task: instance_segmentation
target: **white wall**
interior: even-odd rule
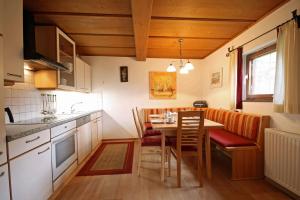
[[[201,89],[200,80],[202,71],[201,68],[200,60],[191,60],[195,67],[194,71],[186,75],[177,74],[177,96],[176,100],[149,100],[149,71],[166,71],[166,68],[171,61],[175,61],[177,59],[149,59],[145,62],[135,60],[135,58],[119,57],[84,57],[84,60],[88,62],[92,67],[93,71],[93,92],[103,93],[103,108],[105,112],[104,125],[104,138],[120,138],[137,137],[137,135],[132,118],[131,109],[136,106],[140,107],[165,107],[192,106],[193,101],[201,99]],[[129,83],[123,83],[120,82],[119,66],[128,66],[129,76]]]
[[[209,56],[202,61],[203,69],[199,75],[201,76],[201,80],[203,99],[207,100],[211,107],[220,107],[227,108],[229,107],[228,80],[228,67],[229,59],[225,56],[228,47],[232,46],[236,47],[246,42],[271,29],[292,18],[291,12],[296,9],[300,12],[300,0],[292,0],[287,3],[269,15],[237,37]],[[271,115],[271,126],[290,132],[300,133],[300,115],[280,114],[272,112],[272,103],[244,102],[243,105],[243,111],[253,113],[266,114]],[[250,53],[250,52],[276,41],[276,30],[261,38],[250,43],[244,47],[244,54]],[[208,86],[209,78],[209,73],[220,67],[222,67],[224,71],[224,83],[222,88],[212,89]]]

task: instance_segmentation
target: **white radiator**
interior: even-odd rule
[[[292,133],[285,132],[274,129],[269,128],[265,130],[265,175],[272,180],[292,192],[300,196],[300,135]]]

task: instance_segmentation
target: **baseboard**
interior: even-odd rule
[[[102,141],[103,143],[108,142],[124,141],[137,141],[140,139],[138,138],[114,138],[112,139],[103,139]]]
[[[272,185],[278,189],[286,194],[293,199],[298,200],[300,199],[300,196],[296,194],[285,188],[279,184],[267,177],[265,177],[265,180]]]

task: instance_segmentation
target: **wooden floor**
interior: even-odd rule
[[[85,177],[74,177],[66,187],[56,197],[57,200],[130,200],[190,200],[198,199],[213,200],[223,199],[238,200],[275,200],[290,199],[290,198],[263,180],[241,181],[232,181],[229,179],[230,175],[230,161],[224,156],[217,152],[213,152],[213,177],[211,181],[204,177],[204,184],[203,188],[199,188],[195,173],[196,173],[196,164],[195,160],[191,158],[184,160],[182,174],[182,188],[176,188],[176,163],[174,158],[172,158],[172,169],[171,176],[166,179],[165,183],[160,182],[160,170],[159,156],[155,155],[147,155],[143,157],[141,175],[139,178],[136,173],[137,148],[135,148],[135,153],[133,174],[113,175],[108,175]]]

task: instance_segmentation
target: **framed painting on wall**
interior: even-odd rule
[[[149,93],[150,99],[176,99],[176,95],[177,89],[176,90],[177,85],[176,78],[176,72],[149,72]]]
[[[126,66],[121,66],[120,69],[120,81],[123,82],[128,82],[128,67]]]
[[[211,88],[218,88],[222,87],[223,70],[222,68],[221,68],[217,70],[216,70],[212,72],[211,71],[210,78],[210,84]]]

